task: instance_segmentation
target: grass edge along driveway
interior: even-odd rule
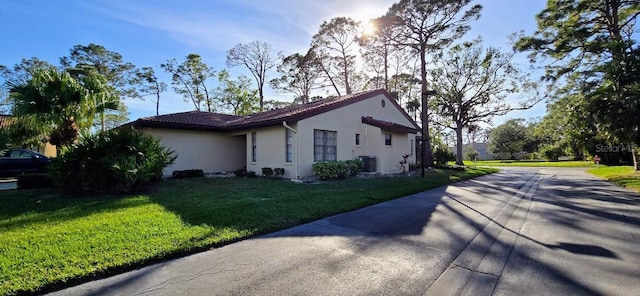
[[[246,178],[169,180],[154,184],[150,194],[117,197],[109,196],[63,196],[50,191],[34,190],[0,192],[0,261],[0,295],[43,293],[129,270],[160,261],[201,251],[253,236],[283,229],[340,213],[346,212],[455,182],[498,171],[492,168],[470,168],[465,171],[435,170],[428,172],[426,178],[404,177],[359,178],[316,184],[298,184],[284,180],[259,178],[251,179]]]
[[[628,188],[638,192],[640,192],[640,172],[634,170],[633,166],[600,166],[600,167],[587,170],[587,172],[597,176],[603,178],[620,186]]]

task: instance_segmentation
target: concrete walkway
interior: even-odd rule
[[[63,290],[51,295],[533,295],[586,295],[595,294],[618,295],[638,295],[640,283],[640,196],[600,180],[577,169],[517,168],[443,187],[234,244]]]

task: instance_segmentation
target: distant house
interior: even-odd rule
[[[467,144],[463,144],[463,154],[464,154],[466,148],[470,146],[479,153],[478,160],[492,160],[494,159],[492,155],[488,152],[488,143],[471,143]],[[457,154],[456,146],[454,146],[451,148],[454,154]]]
[[[56,146],[52,145],[47,142],[37,146],[24,145],[19,143],[14,143],[15,148],[26,148],[37,152],[49,157],[55,157],[57,152],[56,150]],[[0,114],[0,128],[6,128],[15,122],[15,118],[13,116]]]
[[[409,154],[409,163],[415,163],[415,140],[419,127],[385,90],[375,90],[262,112],[246,116],[240,116],[194,111],[141,118],[125,125],[133,127],[145,133],[159,137],[163,145],[177,151],[178,157],[174,165],[166,169],[164,174],[169,176],[174,170],[201,169],[207,172],[231,171],[245,167],[260,174],[262,167],[284,168],[286,177],[296,179],[312,176],[312,164],[323,161],[356,159],[363,156],[370,161],[372,171],[383,173],[397,172],[403,155]]]

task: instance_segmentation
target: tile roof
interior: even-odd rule
[[[191,129],[221,131],[231,131],[244,129],[248,128],[278,125],[285,121],[292,123],[348,105],[382,94],[388,97],[391,101],[417,129],[418,127],[410,117],[384,89],[369,91],[297,105],[290,106],[278,109],[266,111],[245,116],[238,116],[197,111],[186,112],[141,118],[126,125],[153,127],[159,127],[183,129]],[[412,129],[409,126],[404,128]]]
[[[379,128],[385,131],[397,133],[411,133],[415,134],[419,131],[418,129],[391,122],[375,119],[371,117],[362,117],[362,123],[371,125]]]
[[[141,118],[126,125],[153,127],[158,127],[182,129],[205,130],[222,131],[230,121],[236,120],[243,117],[232,115],[198,111],[189,111],[185,112],[154,116]]]

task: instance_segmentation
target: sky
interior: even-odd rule
[[[275,51],[280,51],[286,55],[298,52],[303,53],[307,51],[312,37],[318,30],[321,23],[335,17],[348,17],[363,22],[383,15],[396,0],[222,0],[152,0],[3,0],[0,9],[0,65],[11,67],[24,58],[36,57],[59,66],[60,57],[67,56],[73,46],[94,43],[121,54],[125,62],[130,62],[139,67],[150,66],[154,67],[163,81],[170,85],[170,78],[159,69],[159,65],[169,59],[175,58],[180,62],[187,54],[194,53],[201,55],[204,62],[218,70],[226,68],[226,51],[239,43],[246,43],[257,40],[270,43]],[[506,51],[511,50],[508,35],[521,30],[531,35],[536,29],[535,15],[545,7],[546,0],[477,0],[471,3],[483,4],[481,18],[471,24],[472,28],[464,38],[469,40],[481,35],[485,46],[498,47]],[[170,91],[163,94],[160,103],[160,114],[193,110],[193,105],[183,101],[181,97]],[[155,103],[148,100],[126,100],[130,113],[130,120],[155,115]],[[495,126],[510,118],[534,118],[543,116],[546,108],[543,102],[526,111],[515,111],[493,120]],[[280,94],[265,86],[265,99],[291,101],[293,97],[288,94]],[[528,71],[526,54],[517,54],[515,61]],[[243,74],[249,76],[249,72],[239,67],[229,69],[233,77]],[[271,72],[268,79],[275,77],[275,72]]]

